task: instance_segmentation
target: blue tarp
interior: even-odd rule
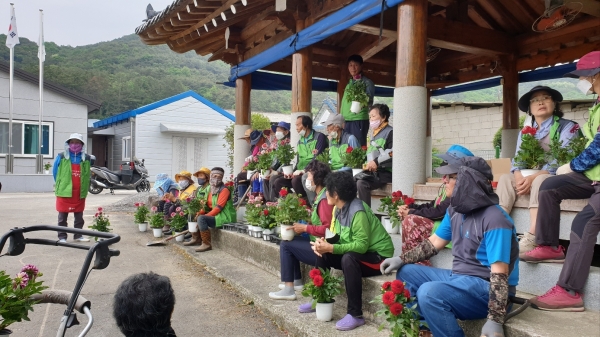
[[[229,81],[234,81],[238,78],[252,73],[269,65],[294,53],[298,50],[311,46],[333,35],[380,13],[382,9],[382,1],[385,2],[384,10],[392,8],[405,0],[360,0],[350,4],[312,25],[268,49],[268,52],[264,52],[238,64],[231,68]]]

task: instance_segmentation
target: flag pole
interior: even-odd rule
[[[38,54],[39,62],[39,97],[40,101],[39,106],[39,114],[38,137],[37,171],[38,175],[43,173],[43,154],[42,150],[43,144],[43,131],[42,127],[43,111],[43,103],[44,94],[43,96],[44,84],[43,78],[44,74],[44,65],[45,53],[43,33],[43,11],[44,10],[40,9],[40,26],[39,47],[39,56]]]
[[[14,68],[14,44],[11,44],[10,49],[10,55],[9,86],[9,132],[8,149],[8,153],[6,159],[6,173],[13,173],[12,140],[12,127],[13,105],[13,90]],[[10,2],[11,8],[11,16],[14,12],[14,4]],[[11,21],[12,23],[12,16]]]

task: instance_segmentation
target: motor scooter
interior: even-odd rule
[[[144,159],[140,161],[134,157],[132,161],[124,162],[120,166],[120,171],[112,171],[105,167],[101,167],[93,165],[91,168],[91,178],[89,190],[90,194],[99,194],[105,189],[110,189],[111,194],[114,194],[114,189],[135,190],[139,192],[146,192],[150,191],[150,184],[147,178],[149,176],[147,170],[144,165]]]

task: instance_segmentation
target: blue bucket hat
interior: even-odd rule
[[[271,130],[274,132],[276,132],[277,127],[280,127],[285,129],[289,131],[291,126],[291,124],[283,121],[280,121],[277,125],[273,125],[271,126]]]
[[[474,155],[471,151],[464,147],[460,145],[454,144],[445,152],[447,153],[439,154],[435,154],[436,157],[440,158],[446,162],[449,163],[458,159],[469,156],[474,156]]]
[[[263,135],[262,132],[255,130],[251,132],[250,137],[250,144],[252,145],[256,145],[262,136]]]

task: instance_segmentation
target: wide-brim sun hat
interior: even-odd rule
[[[175,181],[177,181],[181,178],[186,178],[190,181],[192,181],[192,176],[191,172],[184,170],[176,174],[175,175]]]
[[[547,86],[535,86],[528,92],[521,97],[518,102],[518,106],[521,111],[525,112],[529,111],[531,96],[537,92],[541,91],[545,91],[549,93],[552,98],[555,102],[562,102],[563,98],[562,94],[558,91]]]
[[[256,145],[261,138],[262,136],[262,132],[255,130],[256,131],[252,131],[250,135],[250,144],[252,145]]]
[[[70,140],[76,139],[80,141],[85,144],[85,142],[83,138],[83,135],[79,133],[74,133],[69,136],[70,137],[66,140],[67,144]]]
[[[576,65],[576,70],[575,70],[564,75],[564,77],[570,77],[574,78],[585,77],[590,77],[595,75],[600,72],[600,51],[593,51],[586,54],[580,58]]]
[[[241,139],[239,140],[244,139],[248,139],[250,138],[253,131],[252,129],[247,129],[245,132],[244,136],[238,139]]]
[[[192,175],[195,176],[197,178],[200,174],[204,174],[207,178],[210,177],[210,169],[209,169],[206,167],[202,167]]]

